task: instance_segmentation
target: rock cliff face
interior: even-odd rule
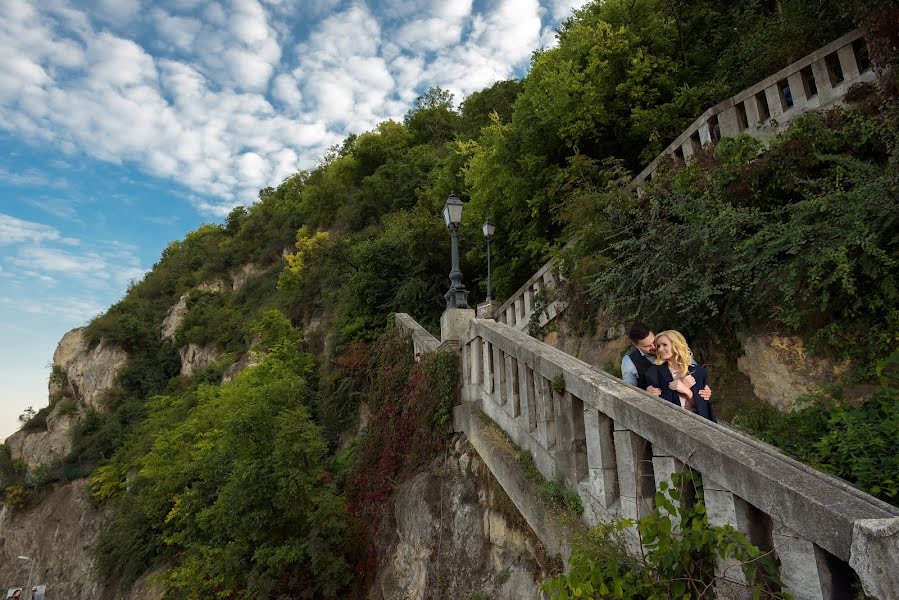
[[[32,585],[47,585],[47,598],[101,598],[102,585],[93,579],[90,549],[94,544],[100,527],[104,520],[104,514],[90,506],[87,496],[87,480],[81,480],[56,487],[39,505],[29,511],[17,512],[5,506],[0,510],[0,586],[25,586],[32,563],[18,560],[18,556],[29,556],[33,562]]]
[[[187,315],[188,310],[187,306],[188,294],[181,295],[178,302],[169,309],[160,329],[160,335],[162,339],[169,342],[173,341],[177,330],[180,327]]]
[[[46,431],[19,431],[8,437],[5,442],[13,460],[24,460],[31,469],[39,465],[54,463],[71,450],[71,433],[80,416],[88,409],[102,410],[102,397],[114,385],[117,374],[127,361],[128,354],[120,348],[102,342],[91,348],[84,337],[84,328],[77,328],[65,334],[59,343],[53,357],[53,365],[62,376],[51,377],[49,387],[49,404],[51,411],[47,418]],[[64,398],[75,404],[62,412],[61,402]]]
[[[253,263],[247,263],[238,268],[231,271],[230,274],[232,281],[232,288],[235,292],[240,290],[252,278],[264,272],[269,267]]]
[[[53,363],[64,370],[71,395],[81,407],[101,409],[100,401],[104,393],[114,385],[116,376],[127,360],[128,354],[120,348],[101,342],[92,348],[88,346],[84,337],[84,328],[77,328],[65,334],[60,342],[54,355]]]
[[[392,511],[382,527],[378,543],[380,560],[374,582],[369,592],[369,600],[463,599],[473,597],[486,597],[496,600],[538,600],[541,596],[537,582],[545,576],[549,567],[541,545],[477,456],[468,450],[468,442],[460,435],[450,453],[399,486],[392,499]]]
[[[181,371],[182,376],[190,377],[198,370],[211,364],[217,361],[220,355],[217,347],[213,344],[207,344],[202,346],[192,343],[179,349],[182,364]]]
[[[837,381],[839,377],[849,366],[848,361],[838,362],[809,355],[801,338],[770,333],[761,333],[745,337],[743,341],[744,355],[739,358],[737,363],[738,369],[750,379],[756,396],[781,411],[790,411],[796,408],[796,400],[801,396],[814,392],[822,386]]]

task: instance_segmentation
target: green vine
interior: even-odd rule
[[[712,598],[717,585],[741,585],[740,579],[734,576],[732,568],[715,575],[715,561],[726,559],[739,566],[748,584],[743,584],[754,599],[790,599],[790,595],[784,591],[773,555],[754,546],[745,535],[728,526],[714,527],[708,525],[701,483],[692,471],[673,475],[671,483],[662,482],[655,498],[657,508],[636,522],[625,518],[613,524],[601,524],[588,531],[584,537],[576,541],[571,557],[569,573],[558,575],[543,584],[543,589],[552,599],[565,600],[572,598],[619,598],[654,600]],[[639,536],[642,552],[638,557],[627,552],[627,529]]]

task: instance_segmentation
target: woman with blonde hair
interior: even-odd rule
[[[649,376],[655,387],[661,388],[661,397],[669,401],[714,422],[716,418],[709,402],[702,398],[699,393],[707,384],[708,372],[706,368],[693,364],[693,354],[682,334],[674,330],[660,332],[655,338],[656,352],[656,361]]]

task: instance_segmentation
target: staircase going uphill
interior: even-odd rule
[[[782,582],[797,600],[835,600],[846,597],[851,581],[859,581],[867,595],[884,600],[899,598],[899,510],[837,479],[791,459],[773,447],[663,401],[527,334],[532,325],[543,327],[566,309],[564,299],[544,302],[557,280],[551,260],[495,311],[496,318],[471,318],[461,335],[457,332],[440,342],[404,313],[396,315],[396,325],[412,339],[415,354],[455,350],[461,361],[460,397],[453,414],[455,430],[463,432],[549,552],[567,558],[571,551],[570,536],[537,501],[522,482],[521,471],[490,443],[488,428],[497,426],[515,445],[531,454],[540,473],[549,480],[557,478],[576,490],[584,506],[583,525],[641,518],[656,509],[656,492],[675,474],[689,469],[701,478],[709,525],[728,525],[745,534],[753,544],[777,557]],[[705,112],[635,178],[631,185],[637,194],[664,162],[685,163],[701,146],[717,144],[721,138],[746,133],[762,140],[771,138],[800,114],[846,103],[851,86],[874,80],[862,30],[858,29]],[[749,589],[739,565],[727,558],[716,565],[716,573],[725,573],[735,588],[717,590],[719,598],[742,597],[740,588]]]

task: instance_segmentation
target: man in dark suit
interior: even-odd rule
[[[628,335],[633,347],[622,359],[621,366],[622,380],[641,389],[645,390],[656,396],[661,396],[662,390],[658,385],[654,385],[647,378],[647,373],[654,364],[656,359],[655,352],[655,336],[652,330],[642,322],[634,322],[628,330]],[[708,403],[711,396],[711,389],[705,383],[699,391],[699,396]]]

